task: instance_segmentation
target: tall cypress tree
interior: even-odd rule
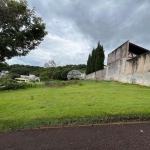
[[[101,61],[101,65],[100,69],[104,69],[104,62],[105,56],[103,46],[101,45],[100,53]]]
[[[86,74],[89,74],[89,63],[90,55],[89,55],[87,63],[86,72]]]
[[[92,64],[91,68],[92,66],[91,71],[94,72],[95,72],[95,67],[96,55],[96,51],[93,47],[92,56]]]
[[[101,62],[100,53],[100,43],[98,43],[98,45],[96,49],[96,54],[95,67],[95,71],[101,70],[100,69]]]
[[[89,74],[92,73],[92,55],[89,55]]]
[[[104,69],[104,58],[105,60],[104,50],[102,44],[101,46],[99,41],[96,49],[93,48],[91,55],[90,53],[89,55],[87,63],[86,74],[89,74],[99,70]]]
[[[104,53],[103,46],[100,45],[100,43],[99,41],[96,49],[96,56],[95,67],[95,71],[96,71],[100,70],[104,68],[104,61],[105,57]]]
[[[93,70],[93,51],[92,49],[91,58],[91,63],[90,68],[91,66],[90,70],[92,74]]]

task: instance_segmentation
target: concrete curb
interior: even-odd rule
[[[106,123],[91,124],[85,125],[87,124],[83,125],[85,124],[81,125],[73,125],[59,126],[45,126],[44,128],[44,126],[37,128],[28,128],[13,130],[16,131],[20,131],[29,130],[33,130],[48,129],[54,129],[67,128],[80,127],[84,127],[97,126],[101,126],[116,125],[121,125],[136,124],[148,124],[149,123],[150,125],[150,121],[132,121],[134,122],[130,121],[132,122],[120,122]]]

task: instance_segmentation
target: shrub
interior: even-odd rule
[[[77,85],[82,86],[83,86],[83,83],[80,83]]]
[[[50,86],[50,87],[54,85],[53,81],[46,81],[45,84],[45,86]]]
[[[2,82],[0,82],[0,90],[11,90],[24,89],[29,87],[33,87],[36,86],[32,83],[22,82],[18,82],[14,80],[10,79],[9,79],[7,80],[6,80]]]

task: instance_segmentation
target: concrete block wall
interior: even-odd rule
[[[105,79],[106,80],[114,80],[126,83],[131,83],[143,85],[150,86],[150,52],[148,52],[146,53],[127,60],[127,54],[129,50],[129,41],[126,42],[120,46],[115,50],[108,55],[107,63],[107,67],[106,69],[95,72],[88,75],[86,75],[85,79],[86,79],[97,80],[95,79],[101,80]]]
[[[107,68],[105,80],[111,80],[124,81],[125,64],[126,62],[126,56],[128,45],[128,41],[126,42],[120,46],[115,50],[108,55],[107,66]]]
[[[125,70],[126,58],[122,58],[122,59],[117,60],[109,64],[107,67],[106,73],[105,80],[111,80],[124,81],[124,77],[125,79],[124,74]]]
[[[106,67],[105,69],[97,71],[93,73],[86,75],[85,78],[87,80],[104,80],[105,79],[106,71]]]
[[[126,42],[113,51],[109,54],[108,53],[107,65],[118,60],[122,58],[126,58],[126,54],[128,41]]]
[[[125,81],[123,82],[130,83],[131,83],[143,85],[150,86],[150,52],[146,53],[142,55],[136,57],[132,59],[126,61],[125,77]]]

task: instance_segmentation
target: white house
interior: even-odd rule
[[[39,81],[40,83],[40,78],[35,76],[35,75],[30,74],[29,76],[24,75],[20,75],[20,78],[15,78],[16,80],[21,81],[27,82],[32,80],[35,81]]]

